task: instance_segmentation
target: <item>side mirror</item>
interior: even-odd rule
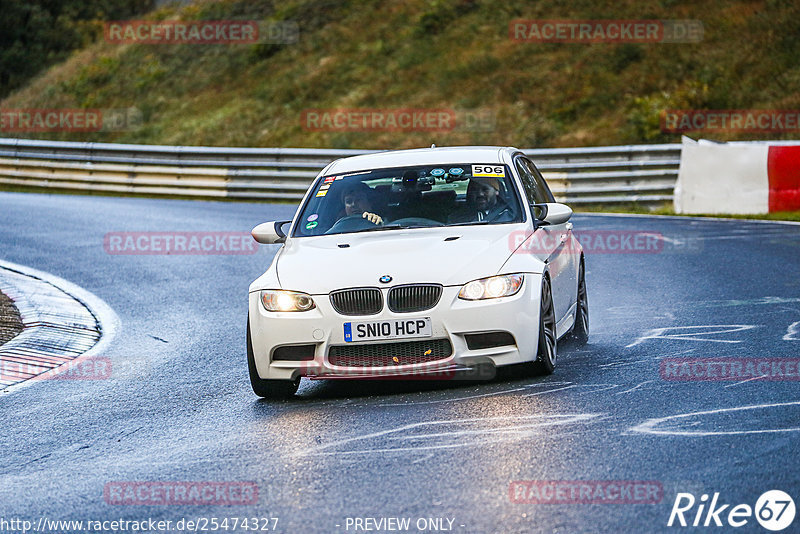
[[[547,224],[554,225],[566,223],[570,219],[573,212],[572,209],[564,204],[558,203],[545,203],[541,204],[535,204],[531,205],[533,214],[536,220],[542,224]]]
[[[251,234],[256,241],[262,244],[276,244],[285,242],[286,238],[286,234],[281,227],[292,221],[271,221],[256,226],[251,232]]]

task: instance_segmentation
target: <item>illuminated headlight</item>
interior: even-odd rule
[[[459,298],[466,300],[477,300],[497,298],[514,295],[518,292],[522,285],[524,275],[518,274],[511,275],[501,275],[472,281],[464,285],[458,294]]]
[[[278,312],[308,311],[314,308],[315,304],[310,295],[304,293],[288,291],[274,290],[261,290],[261,301],[264,307],[267,311]]]

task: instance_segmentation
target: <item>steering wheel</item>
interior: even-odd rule
[[[442,222],[431,219],[420,217],[407,217],[405,218],[397,219],[389,222],[389,224],[398,224],[404,226],[408,225],[411,226],[445,226]]]
[[[499,206],[495,206],[493,213],[490,213],[484,220],[488,222],[510,222],[515,216],[513,211],[509,205],[500,199],[498,202],[503,202],[503,205]]]
[[[359,214],[360,215],[352,215],[343,217],[336,222],[332,227],[323,233],[327,234],[351,232],[377,226]]]

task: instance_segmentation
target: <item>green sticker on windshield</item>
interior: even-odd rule
[[[307,230],[311,230],[315,228],[318,224],[318,222],[317,221],[313,221],[308,223],[307,223],[305,227]]]

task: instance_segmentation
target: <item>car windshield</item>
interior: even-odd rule
[[[413,228],[478,224],[502,224],[522,221],[524,215],[507,165],[471,163],[401,167],[325,176],[319,179],[306,203],[293,233],[295,237]]]

